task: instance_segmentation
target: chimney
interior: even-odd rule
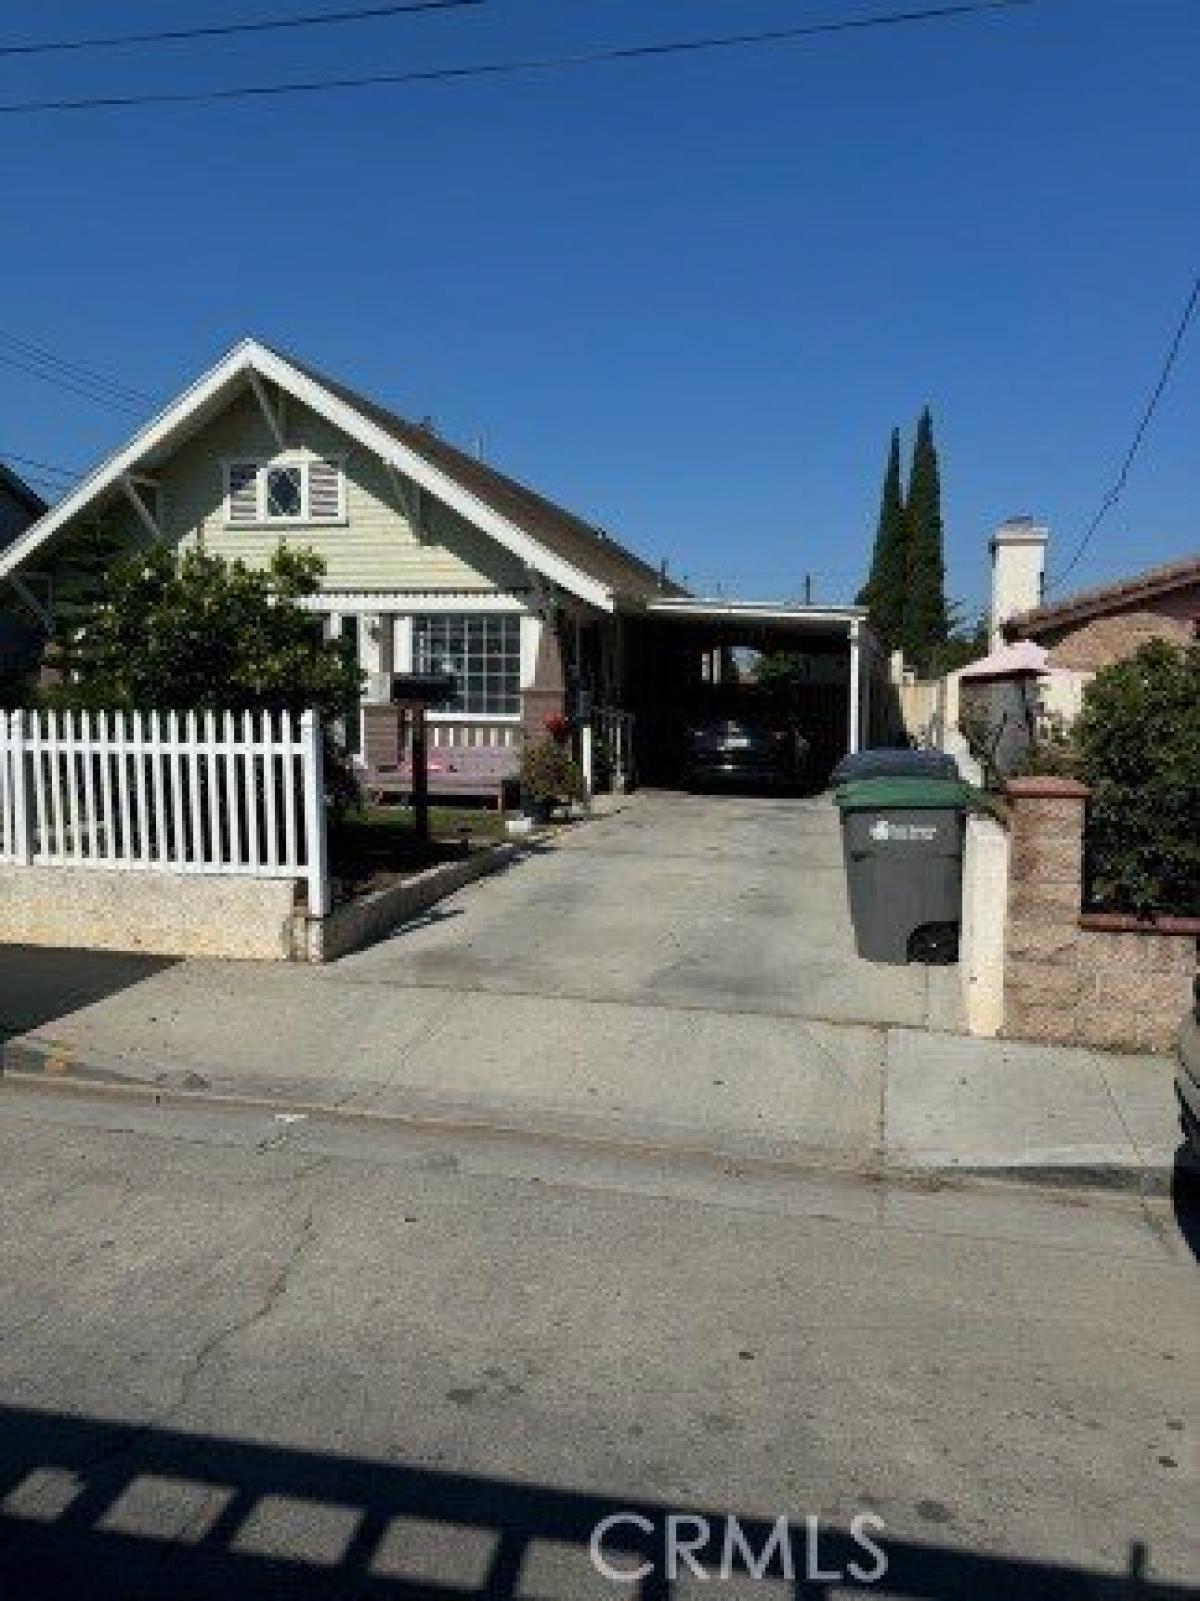
[[[1003,625],[1013,617],[1037,607],[1043,600],[1046,547],[1050,531],[1029,517],[1008,518],[997,530],[990,542],[992,565],[989,628],[989,650],[995,650],[1004,643]]]

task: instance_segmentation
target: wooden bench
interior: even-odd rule
[[[481,799],[493,802],[501,811],[518,800],[520,756],[517,748],[498,746],[429,746],[427,755],[428,793],[434,799]],[[365,707],[364,712],[364,771],[362,784],[369,801],[376,803],[388,798],[411,796],[412,790],[411,756],[397,748],[397,722],[394,707]]]

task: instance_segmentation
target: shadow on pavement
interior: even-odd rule
[[[1185,1141],[1176,1152],[1171,1183],[1171,1199],[1177,1226],[1182,1237],[1198,1261],[1200,1261],[1200,1163]]]
[[[31,1030],[139,983],[176,964],[172,958],[108,952],[22,946],[0,946],[0,1039]]]
[[[608,1499],[551,1487],[305,1451],[16,1408],[0,1408],[0,1594],[7,1600],[158,1598],[332,1597],[435,1601],[441,1597],[578,1601],[609,1594],[654,1601],[695,1592],[696,1578],[677,1586],[664,1574],[664,1530],[671,1511],[707,1518],[715,1538],[695,1553],[715,1580],[726,1526],[724,1512]],[[855,1594],[982,1601],[1101,1601],[1136,1596],[1145,1601],[1183,1601],[1191,1590],[1147,1578],[1145,1550],[1134,1544],[1123,1575],[872,1535],[888,1564],[879,1578],[874,1557],[844,1529],[824,1524],[815,1549],[806,1546],[803,1509],[782,1509],[791,1514],[792,1579],[784,1579],[778,1549],[762,1594],[831,1600]],[[648,1565],[640,1579],[619,1584],[600,1579],[588,1555],[594,1528],[614,1514],[627,1516],[602,1544],[613,1567]],[[753,1557],[764,1551],[776,1526],[769,1520],[746,1518],[739,1526]],[[805,1577],[814,1554],[822,1576]],[[745,1567],[732,1571],[747,1586]]]

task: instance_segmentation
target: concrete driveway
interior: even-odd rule
[[[625,800],[615,814],[583,824],[559,845],[465,895],[446,914],[341,963],[357,980],[433,987],[459,992],[527,995],[843,1022],[921,1026],[929,1019],[931,977],[927,969],[879,967],[856,958],[846,901],[837,815],[828,798],[774,799],[645,792]]]
[[[92,988],[75,982],[70,954],[61,955],[62,984],[79,996],[54,1016],[43,1007],[21,1024],[21,997],[54,993],[54,956],[26,953],[31,972],[6,988],[3,1021],[11,1033],[24,1029],[36,1070],[287,1103],[619,1142],[860,1166],[875,1161],[880,1145],[887,1024],[923,1025],[939,982],[952,994],[955,972],[880,968],[855,958],[845,904],[836,818],[827,800],[772,800],[645,793],[629,799],[612,815],[587,821],[501,874],[476,883],[371,949],[325,968],[202,962],[106,968]]]

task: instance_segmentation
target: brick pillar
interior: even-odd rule
[[[522,692],[522,728],[525,739],[532,740],[546,737],[546,719],[565,714],[566,699],[561,642],[553,619],[547,618],[541,629],[532,684]]]
[[[1005,962],[1004,1034],[1019,1038],[1066,1041],[1079,1038],[1078,1019],[1082,983],[1078,951],[1082,897],[1083,826],[1087,787],[1073,780],[1045,777],[1012,779],[1004,788],[1011,815],[1011,857]]]

